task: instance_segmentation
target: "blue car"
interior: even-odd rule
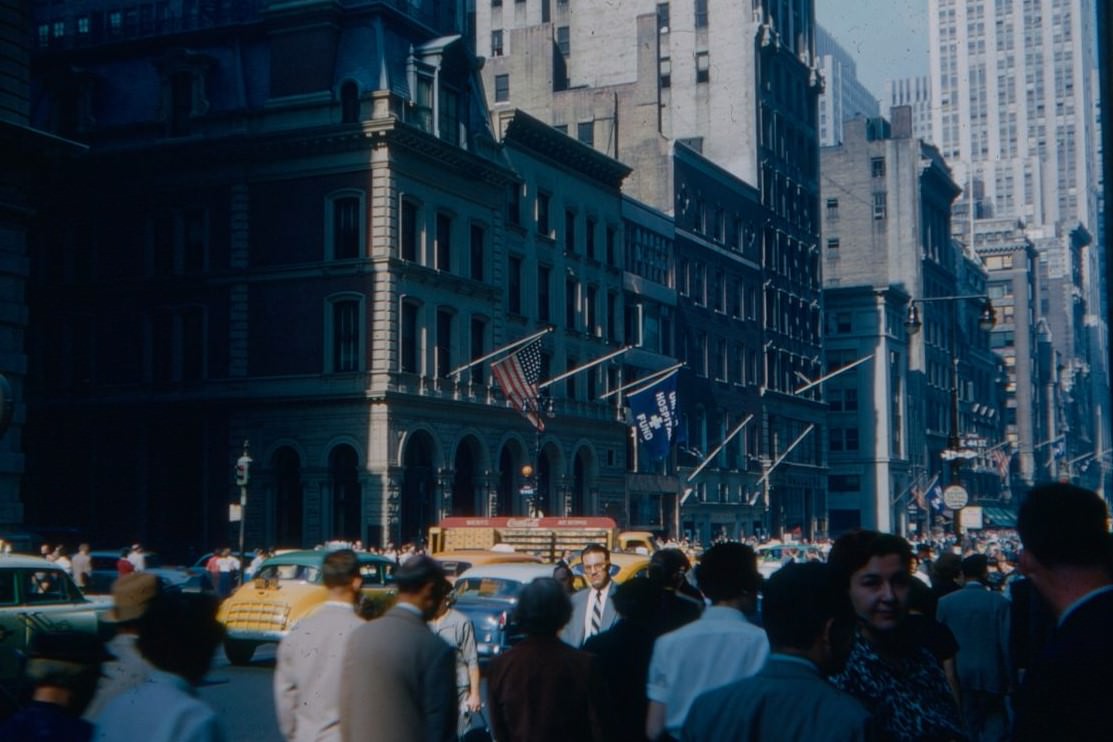
[[[515,628],[513,612],[522,588],[535,578],[552,576],[553,565],[526,563],[504,563],[471,567],[456,580],[454,591],[456,599],[455,608],[471,620],[475,630],[478,654],[481,661],[486,661],[503,653],[520,638]]]

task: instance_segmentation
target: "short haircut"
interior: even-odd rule
[[[677,575],[690,569],[690,563],[687,557],[681,550],[674,548],[668,548],[657,551],[651,556],[648,570],[650,578],[668,583],[672,581]]]
[[[616,612],[623,618],[638,623],[648,623],[654,619],[657,611],[661,604],[663,590],[661,586],[653,580],[642,578],[633,578],[619,585],[612,594],[612,599]]]
[[[826,623],[831,619],[848,619],[852,613],[847,593],[837,582],[829,565],[819,562],[787,564],[764,582],[762,612],[764,627],[773,648],[809,649],[823,633]]]
[[[610,559],[610,550],[605,546],[598,543],[590,543],[581,550],[581,560],[585,559],[588,554],[593,553],[602,553],[608,562]]]
[[[975,554],[967,557],[962,560],[962,570],[963,576],[967,579],[979,580],[987,576],[988,570],[988,557],[983,554]]]
[[[571,602],[563,587],[553,578],[536,578],[525,586],[520,592],[514,618],[525,635],[551,637],[568,622],[572,614]]]
[[[197,685],[208,671],[213,653],[223,638],[223,626],[216,621],[217,597],[208,594],[164,591],[152,600],[140,621],[140,630],[137,645],[143,656],[157,668],[184,678],[193,685]]]
[[[716,544],[704,554],[696,568],[696,580],[701,591],[713,602],[735,599],[746,593],[756,593],[760,588],[762,579],[757,567],[756,555],[753,549],[747,545],[734,542]]]
[[[1017,522],[1017,528],[1024,548],[1046,566],[1099,566],[1109,570],[1111,557],[1110,538],[1107,525],[1108,511],[1106,504],[1095,492],[1066,483],[1054,483],[1038,486],[1029,492],[1020,506]]]
[[[956,580],[961,571],[961,557],[951,552],[945,552],[938,557],[932,564],[931,569],[931,577],[933,585],[938,582],[952,582]]]
[[[395,579],[399,592],[410,594],[420,592],[425,585],[431,583],[442,583],[447,586],[446,574],[440,563],[427,555],[418,555],[408,558],[395,572]]]
[[[897,555],[906,569],[910,567],[912,556],[911,547],[905,539],[897,535],[870,530],[855,530],[844,534],[835,541],[828,556],[828,561],[834,572],[834,576],[844,590],[849,588],[850,580],[853,574],[865,566],[872,558],[893,555]]]
[[[354,550],[345,548],[328,553],[324,559],[322,572],[324,585],[329,588],[346,587],[360,574],[358,558]]]

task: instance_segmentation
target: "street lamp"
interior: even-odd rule
[[[951,319],[952,324],[951,341],[952,376],[950,393],[951,417],[947,448],[941,457],[950,462],[950,484],[957,487],[956,494],[961,504],[955,508],[954,523],[955,536],[961,546],[962,531],[961,511],[965,504],[965,491],[958,482],[962,459],[971,456],[961,448],[961,440],[959,428],[959,391],[958,316],[957,308],[952,308]],[[915,335],[923,328],[917,303],[945,302],[953,304],[960,301],[978,301],[982,303],[978,324],[980,329],[985,332],[991,331],[995,325],[996,319],[994,308],[988,296],[976,294],[918,298],[910,300],[904,325],[909,336]]]

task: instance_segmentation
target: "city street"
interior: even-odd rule
[[[274,667],[277,645],[266,645],[257,650],[252,664],[245,667],[234,667],[227,660],[222,649],[218,650],[211,670],[199,691],[200,697],[218,712],[227,734],[228,742],[281,742],[282,738],[277,725],[272,692]]]

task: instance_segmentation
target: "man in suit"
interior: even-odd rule
[[[1105,502],[1095,493],[1063,482],[1035,487],[1024,500],[1018,513],[1018,529],[1023,545],[1020,566],[1057,615],[1057,629],[1047,645],[1027,671],[1016,701],[1015,740],[1048,740],[1067,741],[1105,738],[1101,730],[1108,727],[1108,689],[1113,686],[1113,580],[1110,566],[1113,556],[1107,525],[1108,511]]]
[[[410,557],[395,573],[398,594],[396,605],[381,617],[357,627],[348,639],[341,675],[340,698],[340,738],[346,742],[365,742],[369,740],[390,740],[394,742],[448,742],[456,737],[455,649],[434,634],[427,624],[450,588],[443,570],[436,561],[424,555]]]
[[[586,639],[610,628],[616,621],[617,617],[612,598],[614,586],[610,573],[611,564],[609,551],[605,546],[598,544],[588,544],[581,553],[581,561],[589,589],[582,590],[572,596],[572,616],[562,631],[561,638],[565,643],[579,649]]]
[[[846,597],[825,563],[788,564],[769,579],[764,588],[763,619],[773,650],[763,668],[753,676],[701,694],[694,702],[684,724],[681,739],[687,742],[734,740],[742,742],[855,742],[875,738],[868,712],[857,699],[829,684],[824,675],[840,671],[850,651],[854,620]]]
[[[354,629],[363,624],[355,610],[362,582],[357,554],[351,549],[341,549],[330,553],[325,557],[322,568],[324,584],[328,591],[328,600],[296,625],[279,645],[274,678],[275,701],[280,730],[288,742],[334,742],[340,740],[340,725],[338,701],[340,693],[342,659],[347,640]]]
[[[964,721],[972,741],[1001,741],[1007,737],[1007,716],[1005,699],[1009,689],[1008,642],[1009,605],[1005,598],[987,587],[988,559],[984,554],[974,554],[962,560],[963,587],[939,599],[936,618],[951,630],[958,644],[957,670]]]

